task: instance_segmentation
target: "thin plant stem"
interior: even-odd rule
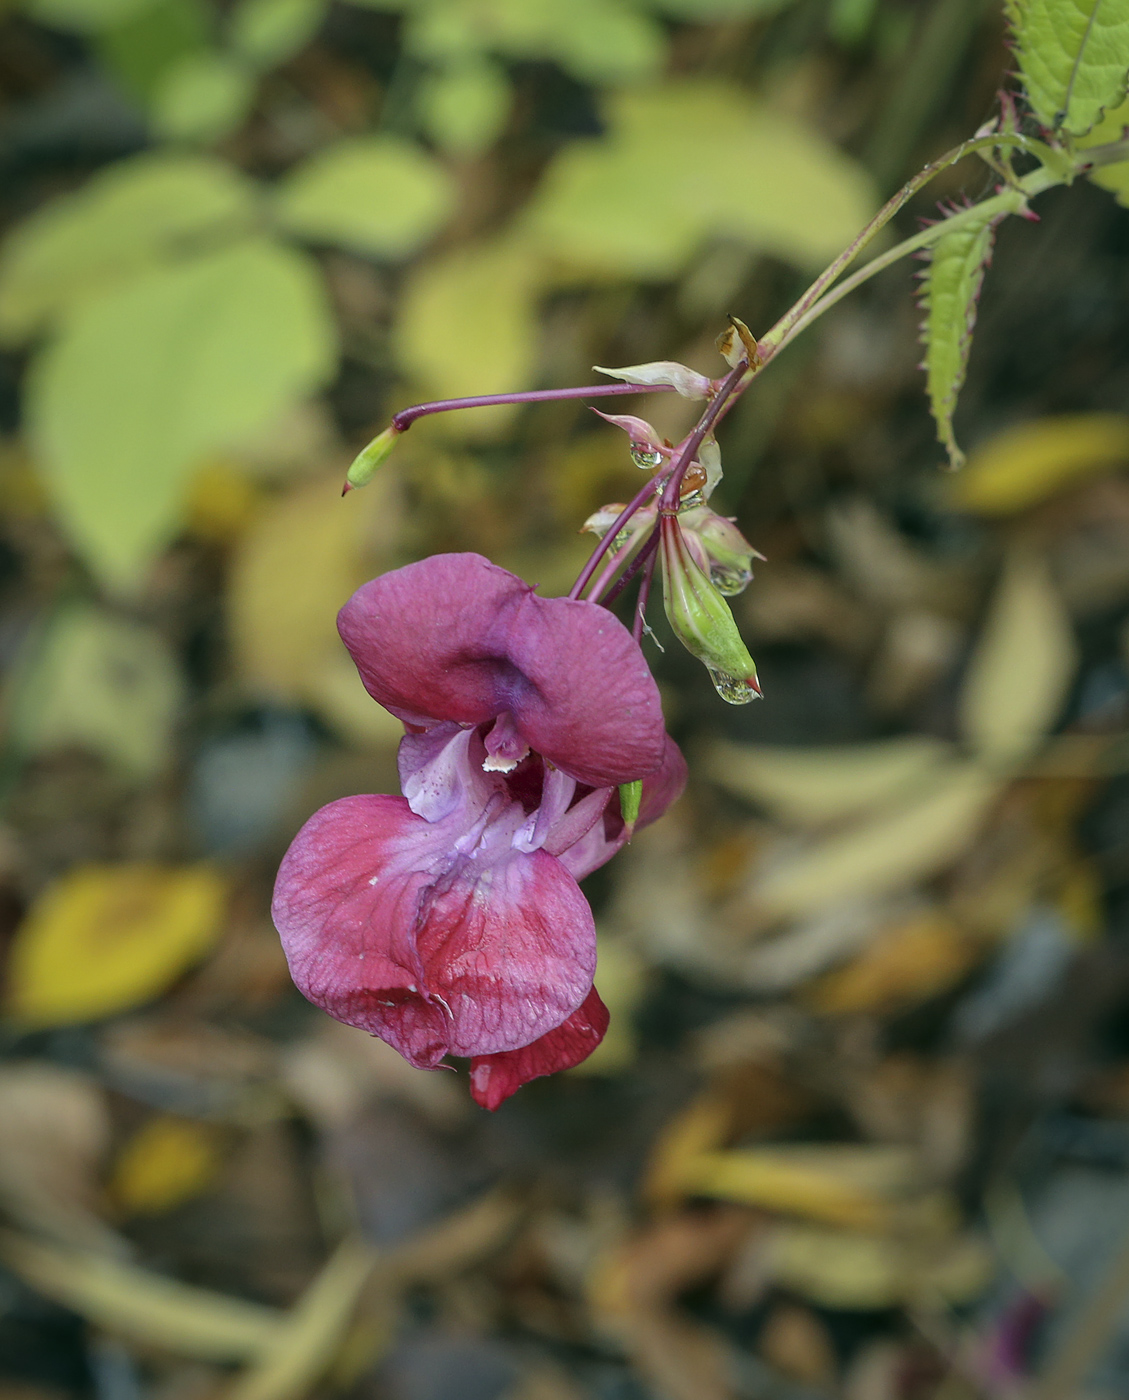
[[[640,393],[673,392],[672,385],[644,385],[632,383],[616,383],[555,389],[522,391],[432,401],[407,407],[392,417],[391,426],[397,432],[404,432],[418,418],[438,413],[472,408],[524,403],[533,403],[592,397],[605,397]]]
[[[702,443],[746,373],[747,361],[741,361],[723,380],[694,430],[681,446],[666,481],[661,504],[662,511],[677,510],[679,504],[681,484],[689,465],[694,459]]]
[[[659,528],[657,522],[640,550],[624,572],[601,601],[601,605],[610,608],[634,577],[647,562],[656,555],[659,542]]]
[[[650,478],[646,484],[626,506],[596,546],[567,596],[571,599],[578,599],[592,578],[601,560],[611,547],[619,532],[635,512],[648,502],[654,494],[656,486],[667,479],[661,473],[654,477]]]

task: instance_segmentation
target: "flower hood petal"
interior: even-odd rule
[[[338,627],[371,696],[404,721],[422,728],[443,720],[474,726],[509,711],[525,743],[578,781],[597,788],[632,781],[657,769],[664,755],[664,730],[658,691],[641,652],[625,627],[606,609],[587,601],[538,597],[529,584],[477,554],[441,554],[381,576],[362,587],[340,611]]]

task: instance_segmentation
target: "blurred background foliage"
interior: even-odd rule
[[[614,1014],[608,1041],[578,1072],[530,1085],[494,1117],[473,1111],[456,1079],[413,1071],[378,1042],[328,1021],[293,992],[267,913],[273,869],[314,807],[347,793],[394,790],[397,725],[365,696],[333,629],[336,609],[365,578],[437,549],[477,549],[557,593],[585,558],[580,522],[638,482],[622,436],[573,402],[420,421],[372,487],[339,499],[350,455],[400,407],[429,397],[588,382],[592,366],[677,358],[713,375],[726,312],[765,328],[903,179],[983,123],[1010,65],[1002,13],[986,0],[97,0],[7,0],[0,21],[0,654],[6,734],[0,768],[0,1400],[298,1400],[311,1393],[377,1400],[953,1400],[1124,1396],[1129,1381],[1129,1002],[1129,215],[1087,181],[1039,199],[1040,224],[1008,221],[987,281],[958,428],[971,456],[963,476],[945,477],[921,389],[909,271],[886,271],[774,363],[724,425],[719,501],[769,560],[736,606],[768,698],[734,711],[678,646],[647,647],[694,777],[682,803],[586,886],[601,928],[600,987]],[[971,160],[943,174],[902,223],[995,181]],[[687,428],[686,405],[657,395],[638,409],[673,439]]]

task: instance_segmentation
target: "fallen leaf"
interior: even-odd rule
[[[882,894],[933,874],[950,864],[975,835],[977,825],[999,790],[1000,782],[974,763],[956,763],[945,766],[912,797],[886,805],[851,828],[814,843],[797,854],[778,858],[753,881],[747,893],[748,908],[764,917],[800,918],[844,899]]]
[[[205,1191],[215,1178],[221,1162],[221,1140],[215,1125],[163,1115],[149,1119],[125,1144],[114,1163],[108,1186],[110,1195],[126,1213],[141,1215],[160,1214],[173,1209]]]
[[[827,1390],[834,1382],[838,1368],[835,1349],[826,1327],[809,1308],[793,1303],[778,1303],[771,1309],[757,1340],[757,1351],[774,1369],[791,1378]]]
[[[143,1003],[161,993],[212,946],[221,932],[227,882],[209,866],[172,867],[135,863],[77,868],[53,884],[37,899],[14,937],[9,957],[5,1012],[22,1026],[55,1026],[102,1018]]]
[[[968,669],[960,697],[961,730],[976,752],[988,763],[1002,767],[1022,762],[1034,751],[1059,714],[1078,661],[1069,618],[1041,557],[1018,549],[1009,557]]]
[[[919,1182],[914,1155],[899,1147],[880,1145],[797,1145],[704,1152],[685,1161],[680,1185],[685,1195],[698,1195],[857,1228],[877,1228],[892,1218],[892,1203],[905,1198]]]
[[[87,1075],[47,1063],[9,1064],[0,1071],[0,1200],[9,1219],[57,1241],[119,1254],[125,1244],[98,1215],[98,1174],[109,1146],[110,1126],[104,1096],[98,1084]]]
[[[377,1262],[377,1251],[357,1237],[349,1236],[341,1243],[287,1317],[277,1337],[264,1348],[261,1359],[227,1390],[227,1400],[296,1400],[307,1393],[331,1363],[364,1286]]]
[[[831,972],[805,990],[804,1002],[816,1012],[825,1015],[890,1014],[944,992],[959,982],[984,955],[984,942],[971,937],[956,921],[939,910],[926,910],[880,931],[867,947],[846,965]]]
[[[995,436],[970,453],[963,471],[952,478],[949,495],[955,507],[988,516],[1006,515],[1024,510],[1090,477],[1110,471],[1129,462],[1129,415],[1094,413],[1043,418],[1017,426]]]
[[[928,736],[909,736],[871,744],[817,748],[792,748],[716,741],[706,749],[704,769],[710,778],[727,791],[758,804],[778,818],[802,826],[818,826],[877,807],[901,795],[917,793],[952,753],[952,746]]]
[[[288,1324],[284,1313],[240,1299],[183,1284],[96,1252],[44,1244],[11,1231],[0,1232],[0,1260],[32,1288],[97,1325],[139,1343],[182,1355],[223,1362],[246,1360],[261,1355],[283,1338]]]
[[[821,1306],[838,1309],[876,1309],[893,1307],[922,1298],[932,1302],[937,1296],[955,1305],[975,1300],[990,1283],[996,1264],[984,1243],[974,1235],[963,1235],[912,1246],[885,1235],[786,1223],[773,1231],[767,1242],[766,1269],[778,1284]]]

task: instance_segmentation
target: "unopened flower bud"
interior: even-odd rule
[[[402,430],[392,425],[372,440],[356,457],[349,468],[342,494],[367,484],[390,454]]]
[[[708,558],[708,572],[712,583],[724,596],[733,596],[742,592],[753,577],[752,560],[764,558],[749,543],[731,520],[718,514],[707,506],[702,505],[680,513],[680,522],[687,537],[699,540]]]
[[[748,327],[737,318],[730,315],[728,319],[730,324],[729,328],[718,337],[715,343],[719,351],[731,368],[735,368],[743,362],[753,367],[759,363],[759,350],[756,341]]]
[[[664,514],[660,528],[664,607],[673,631],[689,652],[704,663],[720,696],[731,704],[747,703],[761,694],[754,663],[746,648],[725,600],[695,559],[677,517]]]
[[[636,780],[629,783],[621,784],[618,790],[621,814],[629,836],[633,834],[638,818],[641,805],[642,789],[642,780]]]

